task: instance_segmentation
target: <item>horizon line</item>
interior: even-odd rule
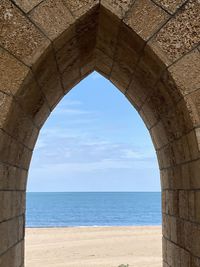
[[[161,191],[25,191],[28,193],[161,193]]]

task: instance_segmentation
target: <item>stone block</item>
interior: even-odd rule
[[[198,257],[200,257],[200,241],[199,243],[200,237],[200,226],[196,224],[191,223],[189,228],[188,231],[190,235],[190,250],[192,254]]]
[[[155,79],[153,79],[147,67],[143,68],[144,67],[137,66],[132,73],[131,82],[126,93],[131,99],[133,99],[139,108],[144,104],[146,100],[152,93],[154,89],[155,85]]]
[[[180,218],[187,219],[185,220],[189,219],[189,195],[188,191],[184,190],[180,190],[179,193],[179,214]]]
[[[196,129],[191,131],[187,136],[190,152],[190,154],[192,159],[196,159],[200,157],[199,144],[199,128]]]
[[[191,221],[195,221],[195,191],[191,190],[189,191],[188,192],[189,209],[189,220]]]
[[[181,263],[180,267],[191,267],[190,253],[187,251],[183,249],[180,249],[180,255]]]
[[[65,70],[62,75],[62,81],[65,93],[69,92],[74,86],[80,82],[81,78],[80,66],[79,65],[77,62],[75,62]]]
[[[176,12],[178,8],[179,9],[186,1],[187,3],[187,0],[155,0],[156,3],[166,10],[172,14]]]
[[[58,64],[60,73],[62,73],[68,68],[75,62],[79,62],[79,53],[78,42],[76,38],[73,38],[68,42],[57,52],[56,57]]]
[[[128,27],[122,26],[120,28],[117,46],[114,57],[114,61],[116,62],[124,68],[122,69],[126,69],[127,70],[125,71],[131,75],[135,69],[136,66],[143,47],[143,45],[137,35],[132,32]]]
[[[0,70],[1,76],[0,91],[10,94],[11,94],[15,95],[24,79],[28,73],[29,72],[29,68],[28,68],[14,57],[5,50],[2,48],[0,48]]]
[[[0,128],[3,129],[9,134],[27,146],[31,149],[33,148],[38,134],[38,130],[31,120],[24,112],[19,105],[13,98],[12,96],[2,94],[4,98],[3,103],[0,107]]]
[[[43,51],[49,44],[49,40],[45,38],[43,34],[30,22],[16,6],[11,3],[11,1],[6,0],[2,0],[0,7],[0,17],[2,32],[1,30],[0,45],[6,49],[12,54],[20,59],[28,65],[32,65],[41,55]]]
[[[200,53],[198,49],[196,49],[186,55],[174,64],[168,69],[170,73],[182,95],[185,95],[199,89],[200,85]]]
[[[184,97],[187,108],[188,113],[193,124],[193,126],[199,126],[200,124],[200,89],[189,94]]]
[[[95,7],[99,5],[99,0],[67,0],[65,2],[71,12],[76,19],[80,18],[83,15],[87,13],[87,11],[89,11]]]
[[[23,82],[19,91],[16,96],[17,101],[21,106],[26,115],[30,117],[38,127],[41,127],[49,115],[50,113],[50,109],[47,103],[45,96],[34,77],[30,74]]]
[[[148,40],[164,23],[169,17],[169,15],[162,9],[153,2],[150,0],[136,0],[131,8],[128,13],[128,14],[124,20],[126,24],[130,26],[143,40]]]
[[[187,142],[187,136],[182,136],[181,138],[174,141],[173,144],[173,148],[175,160],[176,164],[179,164],[187,162],[191,160],[189,146]]]
[[[164,127],[162,122],[160,120],[156,125],[151,128],[150,133],[151,135],[156,149],[160,149],[164,146],[168,144],[169,142],[168,138],[166,134],[165,127]]]
[[[113,65],[112,71],[111,72],[110,79],[115,86],[122,92],[125,93],[128,88],[129,84],[130,84],[132,75],[123,63],[114,62]]]
[[[89,58],[85,58],[84,62],[80,62],[83,64],[80,64],[81,79],[83,79],[93,72],[95,68],[95,54],[94,52],[92,53],[87,57]]]
[[[5,127],[4,126],[7,122],[9,116],[9,112],[11,108],[13,99],[12,97],[8,95],[3,93],[4,92],[0,92],[0,127],[1,129]]]
[[[196,191],[194,192],[195,196],[195,201],[194,205],[195,209],[195,221],[199,223],[200,223],[200,191]]]
[[[144,79],[147,79],[148,81],[149,86],[153,87],[157,84],[160,79],[162,75],[164,70],[165,70],[166,66],[159,57],[151,48],[148,44],[147,44],[144,49],[139,61],[138,66],[144,73]]]
[[[168,210],[168,214],[174,216],[178,216],[179,205],[178,200],[178,191],[176,190],[168,190],[168,197],[166,201],[167,202],[166,205]]]
[[[0,190],[20,190],[25,191],[26,187],[27,173],[28,172],[24,170],[13,166],[11,166],[1,163],[0,166]]]
[[[86,15],[82,17],[79,19],[77,24],[76,25],[76,29],[77,39],[79,54],[80,67],[84,66],[88,63],[88,59],[92,57],[94,53],[95,47],[96,49],[97,32],[99,16],[99,9],[95,8],[92,8],[88,13],[86,17]]]
[[[167,145],[161,149],[156,151],[157,153],[158,160],[159,162],[159,166],[161,170],[164,168],[168,168],[174,166],[175,164],[175,160],[173,148],[171,144],[169,144]]]
[[[32,151],[28,149],[11,137],[1,130],[0,131],[0,161],[7,164],[20,167],[26,169],[28,169],[30,162],[32,154]]]
[[[71,25],[69,26],[71,27],[69,27],[61,34],[57,38],[53,40],[53,46],[56,53],[63,47],[71,40],[76,37],[76,27],[75,23]]]
[[[25,213],[25,192],[21,191],[0,191],[0,196],[1,204],[0,211],[1,209],[0,218],[0,222],[9,220],[10,219],[21,215]]]
[[[200,4],[198,0],[193,1],[189,0],[184,7],[177,12],[176,16],[170,19],[165,25],[158,33],[153,40],[152,44],[156,46],[157,54],[163,58],[164,53],[166,57],[165,61],[169,63],[169,62],[173,62],[185,54],[192,49],[198,44],[200,37],[200,28],[199,24],[200,16]],[[187,20],[190,23],[186,23]]]
[[[95,54],[95,69],[101,73],[108,78],[110,75],[113,63],[113,60],[108,56],[101,51],[102,50],[96,49]]]
[[[1,254],[4,253],[10,248],[18,242],[23,239],[24,233],[23,229],[24,225],[24,220],[23,216],[20,216],[4,222],[0,223],[0,237],[1,235],[0,244],[0,252]],[[6,266],[10,266],[8,265],[3,265]],[[12,262],[15,263],[15,262],[16,261]]]
[[[60,74],[58,71],[57,65],[56,61],[55,56],[52,50],[48,50],[40,59],[34,66],[33,69],[36,79],[41,89],[45,96],[50,107],[53,107],[62,97],[64,93],[63,94],[63,89],[61,83]],[[48,68],[45,66],[49,66]]]
[[[30,18],[34,21],[43,32],[52,40],[53,40],[61,35],[70,25],[70,24],[74,23],[74,19],[72,15],[67,6],[67,1],[57,0],[56,2],[56,6],[54,0],[45,0],[47,1],[43,1],[29,13]]]
[[[189,267],[199,267],[200,265],[200,258],[193,256],[191,258],[191,266]]]
[[[105,9],[106,8],[101,7],[99,16],[98,29],[96,44],[97,49],[101,50],[104,53],[111,58],[113,58],[115,53],[117,40],[119,31],[120,21],[119,19],[115,17],[112,13]]]
[[[118,17],[121,19],[121,18],[125,17],[126,13],[130,8],[131,6],[134,2],[134,0],[124,0],[120,1],[116,0],[101,0],[101,5],[102,5],[107,9],[111,11],[113,13]]]
[[[151,99],[148,99],[142,106],[141,110],[143,113],[145,117],[145,124],[146,124],[148,129],[149,129],[156,127],[157,124],[162,124],[159,120],[158,114],[155,110],[154,106],[152,106],[152,104]],[[154,130],[152,129],[155,133],[155,128]],[[152,135],[153,137],[153,133],[152,131]]]
[[[190,162],[189,166],[190,170],[190,180],[191,188],[195,189],[198,188],[199,190],[200,186],[200,161],[199,159],[191,162]]]
[[[14,0],[14,1],[23,11],[27,13],[29,12],[35,7],[43,1],[44,0],[30,0],[32,1],[28,0]]]
[[[163,170],[161,171],[160,172],[161,188],[163,190],[170,189],[170,179],[171,179],[173,178],[171,174],[172,171],[170,170]]]
[[[170,218],[169,222],[170,226],[170,238],[172,242],[177,243],[178,240],[177,235],[177,230],[178,232],[177,226],[178,228],[177,222],[177,218],[173,216],[168,217]]]
[[[169,215],[163,214],[162,215],[162,233],[164,238],[169,239],[170,239],[170,226],[169,219]]]

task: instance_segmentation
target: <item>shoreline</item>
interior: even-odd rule
[[[123,226],[89,227],[85,227],[33,228],[26,228],[25,234],[26,254],[26,267],[102,267],[117,267],[121,264],[129,264],[129,267],[141,266],[146,267],[152,266],[157,267],[162,267],[162,240],[162,231],[161,226]]]
[[[53,229],[68,228],[66,229],[71,228],[110,228],[108,227],[112,228],[131,227],[137,228],[138,227],[162,227],[162,225],[161,224],[158,224],[154,225],[96,225],[80,226],[25,226],[25,229]]]

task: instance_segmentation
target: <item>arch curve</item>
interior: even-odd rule
[[[200,153],[199,149],[200,145],[200,107],[199,103],[200,95],[200,4],[198,0],[183,1],[157,0],[130,0],[126,1],[110,0],[93,1],[89,0],[58,0],[36,0],[32,1],[22,0],[2,0],[0,4],[0,73],[1,77],[0,90],[0,167],[0,231],[3,237],[0,241],[0,267],[23,266],[24,232],[24,210],[26,182],[30,160],[39,131],[45,121],[60,99],[91,72],[96,70],[116,85],[138,111],[150,132],[157,154],[161,173],[163,225],[163,266],[192,266],[196,267],[200,265],[200,218],[199,214],[200,200]]]

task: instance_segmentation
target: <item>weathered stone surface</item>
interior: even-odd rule
[[[61,83],[61,78],[59,73],[55,55],[52,49],[48,49],[43,55],[37,63],[33,67],[33,71],[35,75],[37,81],[41,89],[45,96],[50,107],[56,106],[55,105],[63,95],[63,89]],[[46,67],[48,64],[49,68]]]
[[[188,191],[180,190],[179,193],[179,213],[180,217],[187,220],[189,216],[189,195]]]
[[[78,42],[76,38],[73,38],[70,40],[57,52],[56,57],[58,64],[60,72],[63,73],[65,70],[66,69],[75,62],[79,61],[79,55]]]
[[[168,144],[169,140],[168,141],[168,136],[167,136],[165,128],[162,122],[160,120],[150,131],[154,145],[156,149],[159,149],[167,144]],[[148,121],[148,116],[147,119]]]
[[[188,1],[186,0],[155,0],[155,2],[161,6],[168,11],[168,12],[173,13],[182,5],[186,2]]]
[[[16,167],[0,163],[0,190],[24,190],[25,192],[26,188],[27,172],[27,171],[24,170]]]
[[[198,224],[187,222],[184,223],[185,237],[185,248],[190,251],[191,251],[192,254],[198,257],[200,256],[200,245],[199,241],[200,237],[200,228]]]
[[[0,195],[1,205],[0,210],[1,208],[0,219],[0,223],[3,221],[5,221],[17,216],[21,215],[25,213],[25,191],[0,191]]]
[[[169,21],[159,32],[155,38],[155,40],[160,49],[166,53],[169,60],[173,61],[183,55],[190,50],[199,43],[200,37],[200,4],[198,0],[191,0],[178,12],[176,16]]]
[[[33,123],[30,118],[26,115],[17,103],[17,102],[12,100],[14,99],[10,96],[4,95],[6,98],[6,103],[7,110],[4,106],[0,106],[0,114],[1,112],[0,119],[1,123],[0,124],[0,128],[5,130],[5,131],[31,149],[33,148],[38,134],[39,130]],[[10,119],[10,120],[6,119],[6,116],[7,118],[9,113]]]
[[[6,252],[7,249],[10,248],[23,239],[23,235],[24,231],[23,230],[24,224],[24,220],[23,216],[21,216],[11,220],[0,223],[0,237],[1,235],[0,244],[0,252],[1,254]],[[7,263],[12,262],[12,261],[11,257],[10,259],[5,259],[1,258],[1,262],[0,263],[5,262]],[[13,266],[11,265],[1,265],[4,266]],[[19,257],[19,260],[21,260],[21,257]],[[15,263],[15,261],[13,261],[14,265]],[[18,255],[16,256],[20,256],[22,255]],[[15,265],[17,266],[19,266],[20,265]]]
[[[191,265],[192,267],[196,267],[200,266],[200,259],[197,257],[192,256],[191,259]]]
[[[143,43],[137,34],[133,33],[128,27],[124,25],[120,27],[118,39],[118,43],[114,57],[114,61],[125,71],[126,71],[127,75],[132,76],[132,74],[135,69],[142,50],[143,48]]]
[[[0,267],[9,266],[14,266],[18,267],[19,266],[23,267],[25,265],[22,265],[24,256],[24,241],[21,241],[9,249],[6,253],[1,256],[0,263]]]
[[[82,15],[91,9],[99,4],[99,0],[67,0],[66,3],[66,4],[71,11],[73,15],[77,19]]]
[[[181,94],[185,95],[196,90],[200,88],[200,50],[196,49],[190,53],[186,55],[177,62],[170,67],[169,71],[171,75],[179,89]]]
[[[196,154],[195,152],[193,157],[195,158],[195,159],[199,157],[200,151],[200,128],[197,128],[194,130],[195,140],[194,139],[192,143],[192,141],[190,142],[194,145],[192,147],[191,145],[191,150],[193,152],[195,151],[193,150],[192,149],[195,149]],[[195,148],[196,145],[196,149]]]
[[[21,84],[28,73],[30,69],[20,62],[5,50],[1,48],[0,49],[0,70],[1,76],[0,91],[1,91],[15,95],[16,92],[19,88]]]
[[[23,83],[19,91],[16,95],[16,99],[20,104],[25,113],[28,116],[36,123],[36,125],[40,127],[44,122],[49,115],[50,114],[50,110],[47,104],[47,102],[41,89],[32,75],[29,75],[23,82]]]
[[[123,18],[131,6],[133,4],[134,0],[119,0],[121,1],[115,0],[101,0],[101,5],[102,5],[120,18]]]
[[[148,96],[152,91],[152,82],[151,78],[142,68],[136,67],[132,75],[132,80],[126,93],[126,95],[130,97],[136,103],[138,107],[141,107],[144,103]]]
[[[44,0],[30,0],[32,1],[28,0],[14,0],[15,3],[22,9],[27,13],[40,3]]]
[[[81,65],[80,63],[80,67],[81,77],[82,79],[86,77],[94,71],[95,65],[95,53],[93,50],[93,54],[92,52],[87,58],[86,57],[83,63]]]
[[[77,40],[79,52],[80,68],[83,68],[90,60],[92,56],[93,58],[95,48],[96,46],[97,33],[98,27],[99,11],[97,8],[93,8],[88,12],[90,16],[83,16],[79,19],[77,24],[76,27]]]
[[[34,22],[42,29],[49,38],[53,40],[57,37],[63,32],[67,29],[67,27],[74,22],[74,20],[71,13],[70,12],[67,7],[67,3],[64,1],[60,0],[56,1],[56,6],[54,0],[48,0],[44,1],[33,10],[31,12],[29,15]]]
[[[200,89],[193,92],[188,95],[184,96],[186,97],[184,98],[187,106],[188,112],[192,121],[194,126],[198,126],[200,123],[200,94]]]
[[[0,7],[0,22],[1,26],[0,39],[0,44],[8,50],[27,64],[30,65],[35,62],[36,59],[41,55],[44,48],[48,46],[49,42],[36,28],[10,1],[6,0],[2,0]]]
[[[4,132],[5,131],[0,130],[0,162],[5,163],[8,165],[16,166],[21,168],[28,169],[30,162],[32,154],[32,151],[27,148],[18,142],[13,138]]]
[[[96,49],[95,54],[95,69],[108,78],[111,72],[111,69],[113,64],[113,60],[108,56],[100,50],[98,49]]]
[[[200,180],[199,176],[200,170],[200,160],[196,160],[194,161],[189,164],[190,172],[190,184],[192,189],[199,188],[200,188]]]
[[[129,85],[131,81],[131,76],[132,76],[128,69],[127,70],[126,66],[117,62],[114,62],[110,77],[110,78],[113,83],[121,92],[125,93],[128,88]]]
[[[148,40],[164,23],[169,17],[169,16],[164,10],[160,8],[156,5],[150,0],[136,0],[133,5],[129,12],[127,17],[125,19],[125,23],[126,23],[140,36],[145,40]]]
[[[200,211],[199,213],[200,207],[200,191],[196,191],[198,192],[195,192],[195,200],[194,204],[195,210],[195,221],[199,223],[200,223]]]
[[[9,115],[9,111],[11,107],[12,103],[12,97],[9,96],[2,92],[0,92],[0,112],[1,110],[0,115],[0,128],[2,129],[6,123],[8,119]]]
[[[76,37],[76,30],[75,23],[71,25],[69,26],[71,27],[69,27],[59,36],[54,40],[53,41],[53,45],[55,52],[56,52],[61,49],[71,40]]]
[[[80,61],[76,62],[77,61],[73,62],[68,66],[62,74],[62,82],[64,90],[65,93],[69,92],[71,88],[77,84],[81,79],[81,72],[79,62]]]
[[[111,12],[102,7],[101,6],[101,11],[99,17],[99,21],[97,38],[97,42],[96,47],[100,50],[102,51],[110,57],[113,58],[115,53],[117,40],[119,31],[120,21],[119,19],[114,16],[113,15]],[[109,24],[109,28],[108,26]]]

